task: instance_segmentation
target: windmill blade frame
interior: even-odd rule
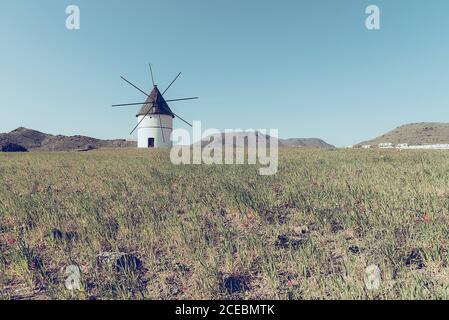
[[[162,122],[160,115],[158,116],[161,130],[163,142],[165,143],[165,138],[163,129]]]
[[[151,112],[154,108],[154,104],[153,107],[148,110],[148,111],[142,118],[138,123],[133,129],[130,133],[131,136],[134,132],[139,126],[143,121]]]
[[[149,97],[149,95],[141,89],[132,83],[122,76],[121,77],[122,81],[123,80],[136,89],[148,97]]]
[[[153,73],[152,66],[150,62],[149,65],[151,76],[152,81],[153,85],[154,87],[155,85],[155,83]]]
[[[112,107],[122,107],[127,106],[142,105],[151,103],[153,102],[141,102],[137,103],[132,103],[120,104],[112,105]],[[195,100],[200,98],[198,97],[193,97],[189,98],[182,98],[178,99],[164,100],[167,102],[176,102],[180,101]]]
[[[164,100],[167,102],[176,102],[180,101],[195,100],[199,99],[199,97],[192,97],[188,98],[180,98],[176,99]]]
[[[193,125],[188,122],[178,115],[172,111],[172,114],[188,125],[191,127],[193,127]]]
[[[176,81],[181,75],[182,73],[181,71],[170,84],[164,91],[162,94],[163,97],[164,95]]]

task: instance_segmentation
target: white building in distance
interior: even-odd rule
[[[394,148],[393,143],[380,143],[378,146],[379,148],[384,149],[389,149]]]

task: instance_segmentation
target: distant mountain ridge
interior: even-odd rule
[[[247,143],[244,139],[249,133],[241,131],[243,132],[230,133],[223,133],[212,135],[208,137],[202,141],[202,146],[208,146],[212,147],[216,144],[222,144],[224,147],[226,139],[231,139],[236,136],[236,140],[233,145],[237,147],[241,148],[247,145]],[[317,138],[298,138],[282,139],[278,138],[278,147],[304,147],[327,148],[335,148],[334,146],[329,144],[322,140]],[[259,132],[255,132],[258,139],[262,138],[267,140],[267,146],[269,141],[270,137],[269,135],[265,135]]]
[[[420,123],[412,123],[403,125],[376,138],[362,142],[356,145],[357,146],[367,145],[376,146],[383,143],[391,143],[395,145],[399,144],[420,145],[449,144],[449,123],[425,122]]]
[[[34,130],[21,127],[7,133],[0,133],[0,150],[10,150],[14,151],[15,148],[22,147],[29,151],[85,151],[100,148],[118,148],[135,147],[136,143],[122,139],[112,140],[103,140],[85,136],[78,135],[74,136],[54,135],[44,133]]]
[[[283,147],[308,147],[327,148],[334,148],[336,147],[330,144],[329,144],[321,139],[317,138],[291,138],[287,139],[279,139],[279,145]]]
[[[86,151],[101,148],[122,148],[137,147],[136,141],[128,141],[123,139],[109,140],[103,140],[85,136],[78,135],[72,136],[56,135],[48,134],[35,130],[20,127],[8,133],[0,133],[0,151],[10,152],[37,151]],[[279,147],[304,147],[327,148],[333,148],[335,147],[318,138],[292,138],[290,139],[278,139],[278,143]],[[214,137],[214,143],[220,143],[224,145],[225,133],[209,137],[209,141]],[[248,134],[244,132],[240,132],[232,134],[242,139],[237,140],[246,141],[242,138]],[[258,139],[262,138],[269,141],[270,137],[259,132],[257,132]],[[242,147],[246,145],[246,142],[238,142],[236,147]],[[207,145],[211,146],[209,142],[203,141],[201,145],[205,146]]]

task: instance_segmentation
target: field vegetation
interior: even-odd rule
[[[328,150],[293,148],[280,150],[279,171],[276,176],[259,176],[257,165],[173,166],[168,159],[168,150],[98,150],[86,153],[63,152],[55,153],[0,154],[0,296],[4,299],[406,299],[449,299],[449,153],[436,151]],[[373,263],[381,269],[382,282],[378,290],[367,290],[364,281],[365,268]],[[67,291],[65,267],[76,264],[81,270],[81,290]]]

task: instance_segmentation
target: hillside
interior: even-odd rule
[[[287,147],[308,147],[327,148],[335,148],[334,146],[329,144],[322,140],[317,138],[292,138],[288,139],[279,139],[279,142],[280,146]]]
[[[383,135],[373,139],[359,143],[358,146],[365,145],[377,145],[381,143],[386,143],[401,144],[406,143],[410,145],[419,145],[442,144],[449,144],[449,123],[438,123],[424,122],[422,123],[415,123],[403,125]]]
[[[123,140],[103,140],[85,136],[78,135],[74,136],[54,135],[44,133],[34,130],[21,127],[7,133],[0,133],[0,151],[83,151],[100,148],[117,148],[136,147],[136,143],[131,141]],[[313,138],[293,138],[291,139],[278,139],[279,147],[305,147],[328,148],[335,148],[321,139]],[[224,146],[225,134],[223,133],[219,135],[211,136],[209,141],[214,138],[215,143],[222,143]],[[269,136],[258,133],[258,136],[268,140]],[[245,133],[236,133],[237,137],[245,135]],[[243,147],[243,144],[237,143],[236,147]],[[203,146],[210,144],[203,142]]]
[[[278,139],[278,143],[279,147],[304,147],[327,148],[334,148],[334,146],[329,144],[322,140],[317,138],[292,138],[290,139]],[[210,136],[201,143],[203,147],[207,145],[211,147],[216,143],[220,144],[221,143],[223,147],[227,138],[232,139],[232,135],[236,137],[236,143],[233,144],[239,148],[246,146],[247,141],[243,138],[248,134],[244,132],[237,132],[239,133],[227,134],[223,133],[215,135]],[[257,138],[267,139],[267,145],[269,145],[270,136],[257,132]],[[246,141],[243,143],[241,142]]]
[[[51,135],[34,130],[21,127],[8,133],[0,133],[0,150],[5,149],[5,150],[12,146],[16,148],[21,147],[29,151],[64,151],[87,150],[101,148],[113,148],[134,147],[136,143],[124,140],[102,140],[79,135],[75,136]]]

